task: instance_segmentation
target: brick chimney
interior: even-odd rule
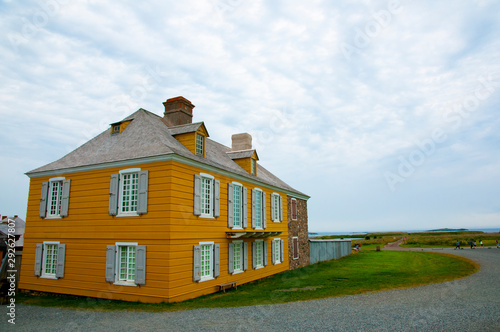
[[[188,124],[192,123],[192,118],[193,116],[192,111],[195,106],[191,102],[185,98],[181,96],[173,98],[168,99],[163,104],[165,108],[163,122],[169,127],[181,125]]]
[[[233,151],[237,151],[246,150],[252,149],[252,137],[250,134],[246,133],[239,133],[241,134],[236,134],[232,135],[232,146],[231,150]]]

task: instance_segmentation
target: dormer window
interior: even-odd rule
[[[111,126],[110,133],[111,131],[111,135],[117,135],[124,131],[127,126],[129,125],[132,120],[124,120],[124,121],[113,123],[109,126]]]
[[[256,175],[256,160],[252,158],[251,161],[251,173],[252,175]]]
[[[196,135],[196,155],[198,155],[204,157],[205,153],[205,137],[202,135],[198,133]]]
[[[112,128],[112,134],[116,134],[120,133],[120,125],[114,125]]]

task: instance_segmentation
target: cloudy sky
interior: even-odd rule
[[[250,132],[259,155],[260,163],[295,188],[309,195],[309,230],[338,232],[430,229],[443,227],[500,228],[500,2],[494,0],[456,1],[296,1],[229,0],[137,1],[0,0],[0,161],[0,214],[25,216],[29,179],[24,173],[58,159],[141,107],[162,116],[165,99],[181,95],[196,104],[194,121],[205,121],[212,139],[229,146],[233,133]]]

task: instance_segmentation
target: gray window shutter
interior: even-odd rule
[[[215,244],[214,247],[214,278],[219,276],[220,274],[220,244]]]
[[[137,246],[136,249],[136,269],[135,280],[135,284],[140,285],[144,285],[146,281],[146,246]]]
[[[197,216],[201,216],[201,176],[195,173],[194,178],[194,209],[193,214]]]
[[[274,200],[275,194],[271,194],[271,220],[274,221],[274,212],[275,204]]]
[[[144,171],[140,171],[138,175],[139,176],[138,181],[138,203],[137,210],[138,214],[145,214],[147,213],[148,203],[148,180],[149,172],[150,171],[146,170]]]
[[[35,261],[35,266],[34,268],[35,276],[40,276],[41,274],[42,257],[43,249],[43,244],[36,244]]]
[[[267,228],[267,208],[266,203],[267,205],[266,193],[264,192],[262,192],[262,228],[265,229]]]
[[[45,218],[46,216],[47,203],[48,187],[49,182],[43,182],[42,185],[41,195],[40,204],[39,216],[42,218]]]
[[[233,243],[229,243],[228,252],[228,273],[231,274],[234,272],[234,245]]]
[[[112,174],[111,176],[110,183],[109,204],[109,215],[113,216],[117,215],[118,205],[118,201],[119,179],[119,174]]]
[[[258,192],[254,189],[252,189],[252,228],[255,229],[256,227],[256,194]]]
[[[201,249],[200,245],[194,245],[193,250],[193,281],[199,281],[201,278]]]
[[[242,227],[243,229],[247,228],[247,215],[248,217],[247,210],[247,188],[245,187],[243,187],[243,195],[242,214]]]
[[[282,221],[283,221],[283,205],[282,198],[283,197],[279,196],[279,220]]]
[[[214,183],[214,217],[219,217],[220,215],[220,182],[219,180],[215,180]]]
[[[248,244],[249,243],[245,242],[243,244],[243,268],[245,272],[248,268]]]
[[[271,257],[271,261],[274,266],[275,263],[275,251],[276,241],[272,240],[272,248]]]
[[[284,241],[282,238],[280,241],[280,254],[281,262],[285,261],[284,260]]]
[[[252,242],[252,265],[253,269],[256,269],[256,253],[258,242],[254,242],[256,241]]]
[[[66,245],[64,244],[59,244],[58,247],[57,259],[56,274],[56,278],[62,278],[64,277],[65,257],[65,251]]]
[[[115,268],[116,250],[116,246],[114,245],[109,245],[107,246],[106,257],[106,282],[110,282],[114,283],[115,281]]]
[[[264,262],[264,266],[267,266],[268,262],[267,249],[267,241],[263,241],[263,250]]]
[[[69,206],[70,186],[71,181],[72,180],[68,179],[63,181],[63,186],[61,202],[61,217],[67,217],[68,215]]]
[[[233,206],[234,189],[233,184],[229,183],[228,186],[228,228],[233,228],[234,226],[234,204]]]

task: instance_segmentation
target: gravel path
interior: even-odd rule
[[[7,321],[4,305],[0,319],[0,330],[31,331],[205,331],[313,331],[475,331],[500,331],[500,249],[455,250],[446,249],[441,251],[464,256],[481,263],[480,272],[466,278],[449,282],[407,289],[284,304],[222,309],[201,309],[188,311],[164,313],[130,312],[98,312],[18,305],[15,329]]]

